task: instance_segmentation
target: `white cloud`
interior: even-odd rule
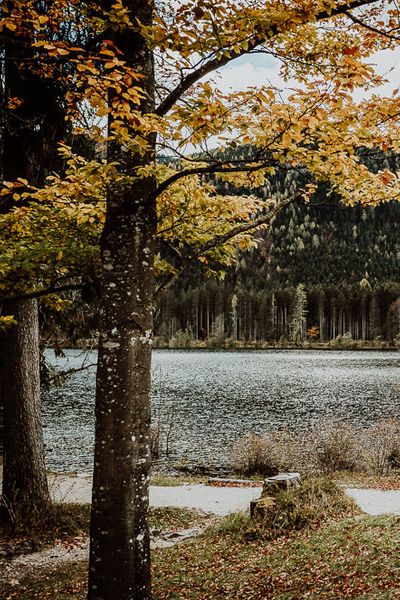
[[[213,79],[220,90],[226,93],[243,90],[251,86],[271,85],[281,89],[297,86],[295,81],[284,82],[279,74],[280,64],[278,60],[261,54],[245,55],[231,62],[217,73],[213,75]],[[357,101],[377,93],[382,96],[390,96],[393,90],[400,86],[400,46],[394,50],[386,50],[378,53],[370,58],[367,62],[375,65],[378,73],[386,78],[388,82],[382,86],[368,91],[362,90],[355,91],[354,96]]]
[[[225,68],[221,71],[217,80],[218,88],[225,93],[241,90],[254,86],[269,85],[281,87],[282,83],[279,77],[279,64],[277,63],[271,68],[266,68],[255,66],[252,61],[252,57],[248,57],[248,61],[237,64],[234,63],[230,66]]]

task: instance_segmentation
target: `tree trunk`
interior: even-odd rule
[[[24,518],[36,511],[40,514],[50,503],[45,466],[40,405],[39,347],[38,311],[36,300],[23,300],[13,303],[7,303],[7,313],[14,315],[17,325],[6,331],[0,333],[0,386],[2,401],[4,408],[4,457],[3,480],[3,500],[11,520],[16,520],[20,517]]]
[[[50,502],[47,486],[40,414],[39,345],[37,302],[33,300],[24,300],[14,304],[10,302],[2,304],[2,314],[14,314],[18,325],[0,334],[1,377],[1,397],[4,407],[4,447],[3,492],[7,505],[13,503],[13,514],[8,515],[15,519],[19,515],[26,517],[23,513],[42,512],[47,509]],[[64,107],[60,85],[47,79],[40,71],[35,71],[32,67],[36,53],[28,34],[24,37],[20,35],[16,41],[14,32],[3,32],[2,51],[4,60],[0,105],[7,106],[9,97],[21,99],[21,105],[15,109],[2,111],[1,131],[2,137],[1,174],[4,180],[15,181],[18,177],[27,179],[32,185],[40,185],[50,170],[57,165],[56,145],[65,133]],[[3,213],[13,208],[13,197],[4,197],[0,209]]]
[[[150,218],[148,212],[143,210],[136,215],[115,218],[114,227],[103,236],[102,249],[104,276],[102,292],[103,325],[99,351],[96,398],[96,434],[90,557],[89,598],[106,600],[117,599],[150,598],[150,576],[149,531],[147,519],[148,503],[148,482],[151,457],[149,440],[150,410],[149,394],[151,349],[153,273],[152,264],[154,245],[154,217]]]
[[[97,374],[96,401],[96,425],[88,596],[90,600],[144,600],[151,597],[150,561],[150,541],[148,521],[148,489],[150,462],[150,375],[153,317],[152,313],[154,278],[153,270],[156,228],[155,202],[148,199],[156,184],[150,177],[133,183],[128,178],[110,190],[107,199],[106,225],[101,239],[102,273],[101,305],[102,323]],[[154,108],[154,83],[152,55],[141,36],[130,31],[117,32],[115,41],[128,65],[140,69],[147,97],[142,106],[143,112],[152,112]],[[108,159],[120,162],[122,171],[130,175],[139,166],[155,161],[155,140],[151,138],[146,156],[130,153],[115,143],[109,145]],[[142,23],[151,24],[152,2],[126,2],[130,9],[133,23],[137,17]]]

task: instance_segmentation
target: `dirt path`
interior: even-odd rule
[[[183,508],[192,508],[213,513],[219,517],[248,508],[251,500],[260,496],[260,487],[216,487],[199,484],[188,484],[188,485],[164,487],[158,486],[150,486],[150,505],[156,507],[173,506]],[[33,552],[9,558],[0,558],[0,584],[6,584],[18,587],[20,581],[27,576],[41,575],[66,565],[87,560],[89,549],[89,541],[87,537],[79,537],[68,541],[68,543],[58,543],[39,552]],[[54,500],[58,502],[85,503],[90,502],[91,494],[91,476],[63,475],[49,475],[50,488]],[[356,501],[364,512],[371,514],[400,514],[400,491],[387,491],[347,488],[345,492]],[[181,529],[165,531],[153,530],[151,540],[151,548],[163,548],[175,545],[201,534],[205,530],[199,526],[188,529]]]

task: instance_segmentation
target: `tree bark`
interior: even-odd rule
[[[96,401],[96,425],[88,596],[90,600],[144,600],[151,597],[150,557],[150,540],[148,520],[148,493],[150,460],[150,378],[153,311],[154,276],[153,272],[156,229],[156,216],[155,201],[148,198],[154,196],[155,182],[150,178],[135,182],[125,181],[108,191],[106,225],[101,239],[102,271],[101,305],[102,323],[97,374]],[[141,108],[144,113],[154,111],[154,79],[152,54],[139,34],[129,31],[117,33],[115,43],[123,53],[123,58],[129,66],[140,68],[147,97]],[[144,155],[131,154],[115,143],[109,144],[108,160],[117,160],[126,174],[131,174],[138,166],[155,162],[155,139],[148,139],[149,148]],[[152,2],[131,2],[126,3],[130,8],[132,19],[138,18],[149,25],[152,17]]]
[[[98,600],[150,598],[150,575],[149,530],[147,521],[150,456],[149,430],[150,424],[150,405],[149,398],[152,322],[152,302],[153,280],[152,258],[155,238],[154,217],[149,218],[148,212],[140,211],[136,215],[115,217],[113,230],[103,235],[102,246],[104,277],[102,292],[103,327],[99,349],[99,359],[97,372],[95,458],[92,507],[89,598]]]
[[[1,382],[1,397],[4,407],[4,446],[3,491],[6,507],[12,505],[12,518],[26,517],[26,513],[43,512],[48,508],[50,501],[47,485],[40,413],[39,344],[37,301],[30,299],[2,305],[2,314],[14,314],[17,321],[16,326],[0,334]],[[1,130],[2,136],[1,175],[5,180],[14,181],[19,177],[26,178],[32,185],[39,185],[57,162],[56,145],[65,132],[64,111],[60,86],[46,78],[44,74],[31,68],[36,51],[31,46],[32,41],[27,33],[25,38],[8,31],[3,34],[1,49],[4,58],[1,87]],[[4,197],[0,209],[3,213],[13,208],[13,197]],[[11,110],[6,109],[9,98],[18,98],[22,102],[18,108]],[[12,3],[7,7],[12,11]]]
[[[17,520],[35,512],[42,513],[50,502],[45,466],[40,404],[39,351],[39,331],[37,301],[32,299],[7,304],[7,314],[13,314],[18,324],[5,332],[0,332],[0,383],[1,397],[4,408],[4,456],[3,479],[3,501],[11,520]]]

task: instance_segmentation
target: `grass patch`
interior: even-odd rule
[[[153,563],[154,573],[154,598],[158,600],[187,598],[196,599],[286,599],[312,598],[316,599],[359,598],[368,594],[368,598],[393,598],[393,591],[400,586],[400,561],[397,555],[399,540],[399,521],[393,517],[367,517],[348,519],[314,531],[292,532],[288,535],[271,540],[246,540],[228,532],[204,536],[188,544],[156,552]]]
[[[360,510],[357,506],[332,480],[324,478],[311,478],[304,481],[300,487],[292,487],[284,491],[277,491],[275,495],[275,504],[267,509],[261,525],[265,529],[280,532],[291,529],[298,530],[306,528],[317,527],[324,523],[359,514]]]
[[[7,527],[0,528],[0,545],[7,547],[10,555],[15,555],[37,551],[60,541],[67,541],[76,538],[89,535],[90,517],[90,504],[54,504],[49,511],[33,522],[24,521],[19,523],[18,527],[11,529]],[[216,522],[215,515],[198,510],[172,507],[163,507],[161,508],[151,508],[149,512],[150,528],[157,530],[172,530],[187,529],[197,527],[202,529]]]
[[[340,486],[345,487],[364,488],[386,490],[396,490],[400,489],[400,473],[393,473],[389,475],[378,475],[360,471],[361,472],[352,472],[340,471],[332,474],[332,477]]]
[[[0,582],[0,598],[21,600],[46,599],[63,600],[67,598],[78,599],[86,598],[87,590],[86,582],[87,572],[87,563],[76,563],[50,572],[28,577],[15,586],[8,584],[2,587]],[[37,537],[33,550],[57,541],[88,534],[90,519],[90,505],[71,505],[57,505],[51,519],[47,524],[48,530],[36,533]],[[159,530],[172,530],[187,529],[195,527],[204,528],[215,522],[216,516],[210,513],[205,513],[195,509],[186,509],[172,507],[150,508],[150,527]],[[23,535],[14,536],[5,541],[19,543],[25,539]]]
[[[161,508],[151,508],[149,513],[150,519],[150,526],[153,528],[163,530],[170,530],[187,529],[195,527],[203,528],[208,526],[216,521],[216,516],[211,513],[206,513],[200,510],[183,508],[167,507]]]
[[[400,559],[397,554],[400,541],[400,519],[396,517],[372,517],[360,516],[355,506],[334,483],[325,479],[311,479],[303,483],[302,487],[276,493],[275,505],[262,521],[252,521],[243,513],[233,514],[207,530],[205,534],[186,543],[153,552],[153,576],[154,600],[269,600],[295,600],[306,598],[317,600],[334,600],[338,598],[390,599],[397,596],[400,586]],[[86,565],[81,563],[57,570],[39,578],[22,581],[17,587],[0,590],[0,597],[5,599],[36,600],[50,598],[57,600],[83,600],[86,596]],[[152,525],[161,528],[190,527],[200,519],[209,517],[196,511],[167,508],[152,510]]]
[[[158,550],[153,553],[153,578],[154,600],[223,600],[284,600],[306,598],[314,600],[333,600],[340,598],[392,599],[397,596],[400,585],[400,560],[397,555],[400,539],[400,526],[397,517],[353,517],[316,530],[292,531],[287,535],[271,540],[250,540],[237,535],[237,529],[214,530],[188,543],[164,550]],[[33,600],[82,600],[86,598],[86,564],[78,564],[52,573],[40,580],[22,582],[16,589],[2,590],[4,599]],[[232,523],[233,516],[227,520]]]
[[[246,513],[237,513],[230,515],[220,522],[211,530],[212,534],[228,534],[237,539],[245,539],[249,540],[260,538],[267,540],[284,535],[291,531],[316,528],[320,527],[324,524],[360,514],[360,509],[333,481],[323,478],[311,478],[304,481],[301,487],[292,487],[287,490],[271,490],[275,501],[273,506],[266,508],[264,516],[252,520]]]
[[[0,599],[5,600],[87,600],[87,572],[88,568],[86,562],[80,563],[70,564],[64,568],[55,570],[42,577],[34,576],[25,579],[18,584],[12,585],[0,586]]]
[[[89,529],[90,515],[90,504],[52,504],[47,511],[41,514],[29,515],[22,519],[19,519],[15,526],[3,526],[1,531],[2,535],[2,541],[6,541],[10,543],[28,539],[35,546],[39,548],[44,545],[50,544],[57,540],[63,540],[87,534]]]
[[[174,475],[160,474],[156,474],[152,475],[150,480],[150,484],[156,486],[161,486],[165,487],[174,486],[172,487],[188,484],[194,485],[197,484],[204,484],[208,478],[194,475],[186,474]]]

